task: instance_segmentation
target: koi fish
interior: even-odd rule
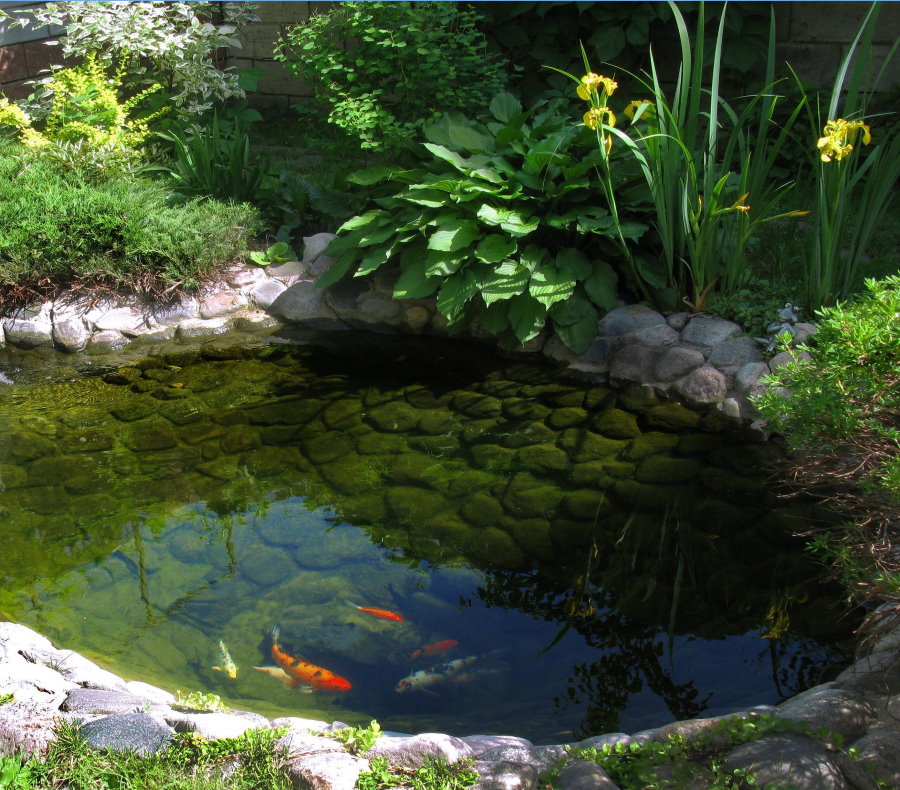
[[[403,622],[404,618],[400,615],[394,612],[384,609],[360,606],[348,600],[347,603],[360,611],[380,619],[390,620],[399,622]]]
[[[236,679],[238,674],[238,669],[231,657],[227,647],[222,640],[219,640],[219,646],[221,661],[221,666],[213,666],[212,669],[224,673],[231,679]]]
[[[326,669],[307,662],[297,656],[292,655],[281,648],[278,642],[280,630],[279,626],[275,625],[272,630],[272,644],[271,653],[273,658],[279,666],[290,678],[287,685],[292,688],[303,685],[316,689],[335,691],[346,691],[352,688],[351,682]]]
[[[273,667],[269,666],[260,667],[254,666],[253,669],[267,675],[273,679],[281,681],[288,687],[292,687],[293,678],[280,666]],[[310,693],[314,691],[313,687],[300,685],[299,690],[305,693]]]
[[[458,640],[449,639],[436,642],[419,648],[411,654],[411,660],[415,660],[419,658],[430,657],[444,653],[458,645]]]
[[[465,682],[474,678],[474,674],[464,672],[464,670],[478,660],[478,656],[468,656],[439,664],[425,669],[419,670],[400,680],[395,687],[396,693],[406,693],[414,691],[430,691],[430,686],[458,682]]]

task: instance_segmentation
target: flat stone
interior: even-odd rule
[[[161,304],[154,307],[152,313],[154,321],[160,324],[176,324],[182,321],[187,320],[196,319],[200,317],[199,301],[194,297],[185,295],[177,301],[166,304]]]
[[[112,306],[93,308],[84,314],[83,319],[87,325],[97,332],[112,330],[135,337],[140,335],[149,328],[152,315],[149,309],[143,306]]]
[[[145,706],[153,702],[148,698],[139,696],[124,692],[83,688],[79,687],[70,691],[60,706],[60,710],[76,713],[85,713],[90,714],[101,713],[105,714],[138,712]]]
[[[247,296],[252,303],[264,309],[269,308],[286,289],[285,284],[276,279],[267,278],[251,286],[247,292]]]
[[[229,327],[229,322],[227,317],[217,317],[219,318],[199,319],[186,319],[179,323],[177,328],[176,335],[181,338],[188,339],[220,335],[228,331]]]
[[[176,732],[195,732],[210,740],[225,738],[235,738],[240,736],[248,730],[268,727],[268,721],[263,717],[255,714],[249,717],[245,714],[240,716],[221,712],[199,713],[185,713],[177,711],[165,715],[165,722],[174,728]]]
[[[199,318],[206,320],[232,315],[240,310],[248,304],[248,298],[239,292],[229,291],[222,291],[207,295],[199,302]]]
[[[710,352],[708,360],[710,364],[722,368],[743,366],[750,363],[757,363],[762,361],[762,351],[759,345],[753,338],[744,336],[729,338],[715,345]]]
[[[49,316],[42,313],[32,318],[6,318],[2,323],[6,342],[24,349],[42,347],[53,348],[53,325]]]
[[[452,763],[472,757],[474,752],[464,741],[453,736],[437,733],[424,733],[410,737],[394,738],[381,738],[366,753],[366,758],[379,757],[386,757],[392,767],[404,769],[416,769],[421,767],[426,757],[443,760]]]
[[[617,786],[603,769],[594,762],[582,760],[576,760],[571,763],[561,770],[558,777],[560,790],[620,790]]]
[[[746,769],[753,772],[760,787],[773,783],[779,787],[789,785],[797,790],[843,790],[850,787],[829,752],[821,745],[809,738],[793,734],[770,734],[758,740],[742,744],[729,752],[724,760],[727,770]]]
[[[112,351],[121,349],[130,343],[132,339],[116,330],[111,329],[94,332],[91,336],[87,343],[86,349],[94,351]]]
[[[269,306],[269,312],[280,319],[313,327],[328,328],[339,322],[338,316],[328,304],[325,298],[325,291],[317,287],[313,281],[307,280],[302,280],[285,289]]]
[[[628,334],[628,341],[637,341],[654,348],[670,347],[678,341],[679,337],[679,333],[666,324],[662,323],[642,328]]]
[[[652,326],[666,325],[666,321],[661,314],[644,305],[637,304],[614,308],[601,319],[598,325],[598,336],[626,334]]]
[[[59,712],[45,700],[32,698],[26,699],[17,699],[0,706],[0,755],[20,754],[24,757],[39,756],[46,752],[47,747],[55,738],[55,730],[59,717]]]
[[[127,714],[116,714],[98,719],[82,725],[81,732],[88,744],[102,751],[132,751],[144,755],[154,754],[168,747],[173,730],[157,718],[147,713],[131,713]]]
[[[287,286],[294,284],[298,280],[309,276],[310,272],[308,264],[298,260],[292,260],[279,264],[266,267],[266,272],[267,276],[277,279]]]
[[[656,361],[653,371],[654,380],[664,383],[672,382],[688,374],[703,365],[705,361],[703,353],[696,349],[679,346],[674,346],[663,351],[661,355]]]
[[[640,383],[651,381],[657,357],[657,352],[640,342],[626,342],[614,352],[610,361],[609,374],[611,382],[629,382]]]
[[[360,775],[369,765],[365,760],[343,752],[329,752],[300,755],[288,759],[287,772],[293,787],[305,790],[354,790]]]
[[[537,785],[539,771],[534,766],[513,762],[489,760],[483,761],[475,760],[474,767],[480,777],[475,787],[479,790],[533,790]]]
[[[840,687],[865,692],[870,692],[880,695],[900,694],[900,657],[895,650],[886,650],[863,657],[842,672],[834,681]]]
[[[710,349],[737,335],[741,334],[743,330],[738,324],[716,317],[699,315],[692,318],[681,332],[681,341]]]
[[[332,233],[322,232],[308,237],[303,237],[303,249],[302,262],[306,264],[311,264],[319,259],[323,254],[328,246],[337,236]]]
[[[813,732],[821,728],[841,733],[848,742],[862,736],[876,715],[876,710],[862,693],[848,689],[825,687],[820,686],[808,690],[777,706],[779,715],[788,719],[809,724]]]

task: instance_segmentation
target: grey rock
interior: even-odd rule
[[[67,316],[54,317],[52,335],[55,345],[60,349],[68,353],[74,353],[82,350],[87,344],[90,334],[83,320],[78,316]]]
[[[720,368],[742,366],[751,363],[762,362],[762,352],[756,341],[752,338],[746,336],[729,338],[717,344],[712,348],[708,362]]]
[[[870,692],[880,695],[900,694],[900,653],[894,650],[886,650],[863,657],[842,672],[835,680],[836,684],[840,687],[866,692]]]
[[[537,787],[539,773],[537,769],[530,765],[525,765],[513,762],[487,760],[485,761],[476,761],[474,767],[479,775],[479,779],[473,787],[473,790],[532,790]]]
[[[288,287],[301,279],[309,277],[310,273],[310,267],[304,262],[297,260],[292,260],[280,264],[267,267],[266,272],[269,277],[274,278],[280,281]]]
[[[310,264],[319,259],[336,235],[332,233],[323,232],[307,237],[303,237],[303,242],[304,246],[303,251],[302,262],[306,264]]]
[[[581,360],[587,363],[603,365],[608,369],[608,364],[616,350],[622,345],[623,341],[622,336],[598,336],[592,343],[585,352],[580,355]]]
[[[24,654],[30,658],[37,660],[54,667],[65,679],[78,685],[92,688],[123,692],[127,691],[124,682],[116,675],[100,667],[90,660],[74,651],[53,648],[49,650],[23,650]]]
[[[618,786],[612,781],[608,775],[601,767],[590,761],[576,760],[561,770],[558,778],[560,790],[619,790]]]
[[[30,652],[43,651],[51,651],[55,649],[51,641],[42,635],[23,625],[11,622],[0,622],[0,661],[5,661],[14,656],[18,656],[20,649]]]
[[[69,691],[59,710],[75,713],[99,714],[128,713],[140,712],[142,708],[150,705],[152,701],[148,698],[135,695],[124,692],[84,688],[80,687]]]
[[[6,342],[24,349],[42,347],[53,348],[53,326],[48,310],[29,318],[9,318],[2,321]]]
[[[27,757],[41,755],[55,738],[54,731],[60,713],[45,701],[38,699],[17,699],[0,706],[0,755],[19,754]]]
[[[716,317],[700,315],[692,318],[681,332],[681,342],[689,343],[710,349],[741,333],[742,329],[738,324]]]
[[[265,279],[255,284],[248,289],[247,294],[251,302],[264,309],[269,308],[274,302],[286,289],[285,284],[276,279]]]
[[[0,690],[4,693],[13,693],[18,694],[23,691],[27,692],[27,696],[32,697],[44,695],[61,695],[76,687],[75,683],[67,680],[56,670],[39,663],[32,663],[19,656],[7,658],[0,666]]]
[[[127,714],[116,714],[98,719],[82,725],[81,732],[88,744],[102,751],[131,751],[145,755],[154,754],[168,747],[173,730],[154,716],[146,713],[131,713]]]
[[[315,285],[313,281],[303,280],[286,289],[269,307],[269,312],[280,319],[304,324],[316,328],[326,329],[335,324],[339,320],[336,314],[328,305],[325,298],[325,291]]]
[[[133,337],[140,335],[149,328],[152,315],[149,309],[142,306],[109,305],[92,308],[83,314],[83,321],[96,332],[115,331]]]
[[[703,365],[705,361],[703,353],[698,350],[681,346],[675,346],[665,350],[657,360],[654,367],[653,374],[654,380],[664,383],[672,382],[688,374]]]
[[[394,325],[401,323],[402,313],[400,304],[389,295],[372,290],[361,295],[357,302],[357,314],[352,317],[368,326],[381,324]]]
[[[200,312],[198,300],[192,296],[184,296],[176,302],[155,306],[152,312],[154,322],[165,325],[172,324],[176,324],[184,320],[195,319],[200,317]]]
[[[291,756],[325,753],[345,753],[343,746],[336,740],[317,735],[310,732],[293,728],[279,739],[278,743],[287,750]]]
[[[132,694],[150,699],[152,703],[166,705],[172,704],[175,700],[175,696],[166,690],[157,687],[140,681],[130,681],[125,683],[125,687],[128,692]]]
[[[849,787],[833,758],[824,747],[809,738],[792,734],[766,735],[759,740],[742,744],[729,752],[725,760],[725,767],[730,770],[741,768],[752,770],[760,786],[764,786],[768,783],[774,783],[778,786],[790,785],[798,790],[841,790]]]
[[[285,726],[289,728],[291,732],[305,733],[326,731],[330,727],[329,723],[321,720],[309,719],[298,717],[280,717],[270,721],[270,727],[275,728]]]
[[[816,326],[810,323],[800,322],[794,324],[794,341],[797,343],[805,343],[816,334],[817,330]]]
[[[268,721],[263,717],[255,714],[247,715],[237,715],[230,713],[219,712],[199,713],[186,713],[178,711],[173,711],[164,715],[166,723],[174,728],[178,732],[196,732],[208,739],[231,738],[238,737],[248,730],[268,727]]]
[[[690,319],[690,313],[686,312],[677,312],[666,316],[666,321],[669,326],[678,331],[681,331],[687,324]]]
[[[644,305],[629,305],[615,308],[605,315],[600,321],[598,327],[599,336],[610,335],[619,335],[626,334],[657,325],[666,325],[666,321],[661,314]]]
[[[86,349],[93,351],[114,351],[122,348],[130,343],[131,339],[118,331],[110,329],[110,330],[97,331],[92,334],[87,344]]]
[[[470,747],[472,754],[476,759],[480,759],[487,753],[493,750],[505,748],[524,749],[530,748],[534,745],[530,740],[515,736],[493,735],[474,735],[460,738],[461,741]]]
[[[478,740],[474,741],[470,738],[460,739],[465,743],[470,746],[475,757],[483,761],[504,762],[530,766],[539,772],[545,771],[564,755],[563,747],[535,747],[530,741],[512,736],[477,736]],[[496,741],[491,745],[486,739],[491,737]]]
[[[330,752],[299,755],[288,759],[287,772],[294,787],[304,790],[354,790],[359,776],[368,766],[367,761],[343,752]]]
[[[632,740],[631,736],[625,733],[617,732],[592,736],[581,741],[577,744],[577,748],[595,748],[600,749],[607,744],[614,745],[620,742],[628,745]]]
[[[248,304],[248,299],[243,293],[225,290],[211,293],[205,296],[199,303],[199,319],[213,319],[232,315],[238,312]]]
[[[764,385],[760,381],[763,376],[768,375],[770,371],[768,365],[763,362],[751,362],[741,367],[735,375],[735,384],[739,392],[746,397],[759,395],[763,393],[765,389]]]
[[[378,756],[386,757],[391,765],[397,768],[414,769],[421,767],[426,756],[452,763],[462,759],[471,758],[473,753],[471,748],[460,739],[453,736],[436,733],[424,733],[410,737],[394,738],[380,738],[366,754],[367,759]]]
[[[620,347],[613,355],[610,364],[609,375],[612,382],[625,382],[642,383],[651,380],[657,356],[654,350],[638,342],[633,343],[629,342]]]
[[[855,786],[864,788],[875,787],[874,779],[884,782],[883,787],[900,788],[900,734],[896,726],[891,729],[873,729],[851,745],[858,751],[858,760],[847,759],[839,762],[843,771]]]
[[[682,397],[688,405],[698,406],[711,405],[721,402],[726,394],[727,388],[725,376],[717,369],[710,365],[704,365],[676,382],[674,386],[676,393]]]
[[[858,738],[864,733],[876,714],[875,708],[861,693],[848,689],[824,687],[815,687],[796,696],[778,706],[779,716],[798,722],[808,723],[813,731],[823,728],[840,733],[849,741]]]
[[[220,318],[202,319],[188,319],[184,320],[178,324],[176,335],[184,339],[199,338],[219,335],[228,331],[229,325],[229,318],[218,317]]]

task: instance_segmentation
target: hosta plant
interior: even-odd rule
[[[619,231],[634,242],[648,229],[644,223],[620,216],[618,225],[600,201],[595,181],[599,156],[591,130],[569,122],[557,103],[541,104],[526,113],[512,94],[500,93],[490,103],[490,114],[481,122],[471,122],[454,113],[424,129],[430,160],[410,170],[380,165],[356,173],[349,179],[372,189],[370,209],[344,222],[327,252],[337,260],[318,283],[325,288],[351,272],[355,278],[366,276],[383,267],[395,270],[394,298],[401,299],[436,296],[437,307],[454,331],[473,321],[508,345],[524,343],[538,335],[548,322],[566,344],[576,350],[584,350],[596,335],[598,309],[608,309],[616,299],[619,283],[617,267],[621,262]]]

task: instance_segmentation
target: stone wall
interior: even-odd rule
[[[779,43],[779,56],[791,64],[805,81],[827,88],[833,79],[841,58],[848,48],[858,25],[868,7],[868,3],[858,2],[775,2]],[[273,59],[273,44],[285,26],[306,20],[311,15],[328,7],[331,3],[298,0],[291,2],[262,2],[257,11],[260,21],[248,26],[241,35],[242,48],[227,52],[227,63],[235,68],[258,67],[266,72],[254,97],[258,103],[287,108],[310,94],[304,84]],[[24,82],[50,66],[58,51],[44,46],[43,42],[58,35],[60,31],[10,29],[0,21],[0,88],[9,98],[22,98],[29,92]],[[874,65],[879,68],[900,29],[900,3],[884,3],[880,13],[878,29],[871,51]],[[895,58],[879,87],[881,91],[900,85],[900,58]],[[7,10],[41,4],[14,1],[0,3],[0,9]]]

